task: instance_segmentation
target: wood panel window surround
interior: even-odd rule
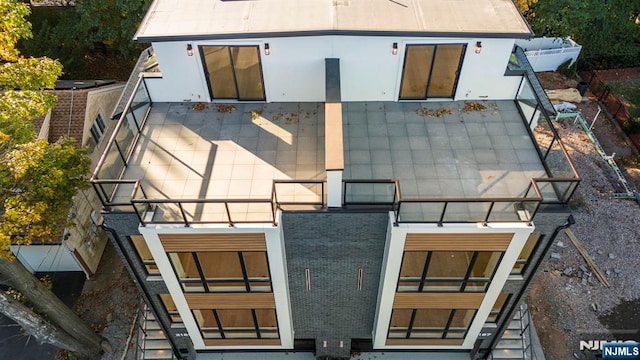
[[[160,272],[150,251],[147,245],[143,236],[139,235],[131,235],[129,239],[137,253],[138,257],[142,263],[145,269],[147,276],[159,276]]]
[[[169,257],[182,288],[186,292],[271,292],[271,281],[266,252],[231,251],[201,252],[168,252]]]
[[[508,234],[407,234],[404,250],[387,338],[387,345],[400,345],[451,346],[462,345],[470,327],[513,235]],[[505,299],[498,299],[503,304]]]
[[[397,292],[483,292],[487,289],[503,253],[499,252],[477,251],[408,251],[404,253],[398,285]]]
[[[198,324],[204,339],[279,339],[278,326],[275,309],[194,309],[192,312]]]
[[[438,45],[407,45],[406,49],[399,96],[399,100],[418,100],[430,98],[453,98],[455,93],[466,45],[462,44],[440,44]]]
[[[198,326],[205,345],[209,346],[280,345],[280,338],[264,234],[161,234],[160,239],[184,292],[185,299]]]
[[[527,240],[511,272],[511,275],[522,275],[526,270],[530,262],[529,260],[531,256],[537,248],[544,236],[544,235],[537,233],[532,233]]]
[[[182,324],[182,319],[174,302],[170,294],[166,293],[164,294],[159,294],[160,299],[173,325],[174,324]]]
[[[161,241],[169,257],[178,280],[182,286],[184,292],[272,292],[271,281],[264,234],[192,234],[188,235],[168,234],[160,236]]]

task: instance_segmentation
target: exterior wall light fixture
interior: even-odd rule
[[[192,44],[187,44],[187,46],[186,51],[188,56],[193,56],[194,54],[194,53],[193,49]]]
[[[392,46],[392,53],[393,55],[397,55],[398,51],[398,43],[396,42],[394,42]]]
[[[264,51],[265,55],[270,55],[270,47],[269,43],[265,43],[264,46]]]
[[[476,54],[480,54],[482,50],[482,45],[481,41],[477,41],[475,47],[475,52]]]

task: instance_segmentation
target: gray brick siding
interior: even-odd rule
[[[316,339],[316,356],[323,355],[349,357],[351,338],[371,338],[376,311],[377,299],[388,221],[388,213],[355,213],[338,211],[340,212],[317,212],[313,213],[285,212],[282,217],[287,263],[289,286],[295,335],[297,339]],[[305,268],[310,270],[311,290],[306,291]],[[359,268],[363,269],[362,291],[357,290]],[[323,341],[327,341],[327,348],[323,347]],[[339,347],[339,341],[343,341],[343,348]]]

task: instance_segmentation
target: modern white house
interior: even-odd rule
[[[154,0],[134,37],[153,46],[144,52],[118,108],[119,120],[91,180],[103,204],[104,225],[138,283],[143,296],[172,345],[173,356],[190,360],[211,351],[312,351],[317,356],[344,357],[363,352],[430,352],[466,358],[486,358],[496,347],[533,276],[558,232],[569,225],[570,211],[567,204],[580,180],[551,122],[552,108],[516,39],[530,39],[532,31],[511,0],[191,0]]]

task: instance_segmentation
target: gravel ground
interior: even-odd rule
[[[592,273],[585,261],[565,234],[560,234],[550,252],[557,258],[548,257],[531,287],[530,298],[535,322],[547,359],[589,358],[579,351],[579,340],[599,340],[604,336],[610,339],[612,330],[625,340],[640,336],[640,262],[640,235],[638,231],[640,207],[635,201],[610,198],[610,194],[620,188],[606,163],[597,153],[582,129],[569,118],[556,122],[557,129],[582,179],[571,203],[576,224],[571,228],[599,268],[605,273],[612,288],[605,288]],[[601,114],[595,125],[595,132],[607,154],[616,153],[616,159],[621,159],[628,180],[635,184],[640,183],[640,173],[637,166],[637,154],[611,122]],[[555,74],[542,74],[541,79],[546,89],[570,87],[570,82]],[[578,105],[588,122],[592,120],[597,110],[593,97],[588,100]]]

